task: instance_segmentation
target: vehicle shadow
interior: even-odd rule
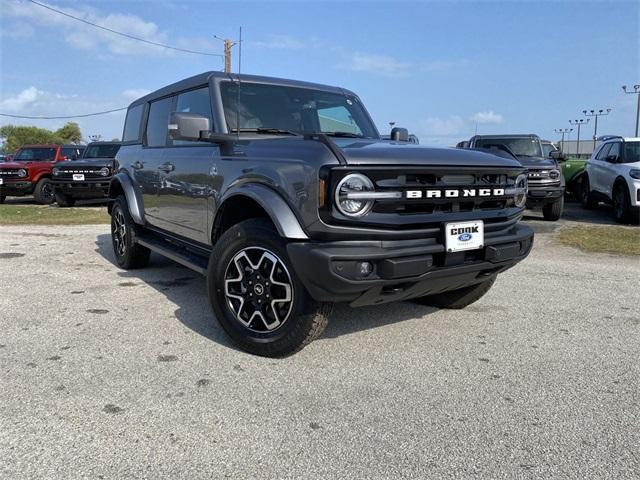
[[[539,226],[540,230],[538,233],[548,233],[552,232],[558,227],[563,225],[568,222],[576,223],[600,225],[619,225],[613,217],[611,206],[603,204],[592,210],[583,209],[580,203],[574,200],[566,200],[563,213],[561,219],[556,222],[544,221],[541,209],[531,210],[525,210],[523,220]]]
[[[5,202],[6,205],[19,205],[17,206],[27,205],[42,206],[38,204],[32,196],[26,196],[24,197],[6,197]],[[105,207],[108,203],[108,199],[99,198],[95,199],[78,200],[75,206],[80,207]],[[53,208],[58,208],[58,206],[55,202],[49,206]]]
[[[122,270],[117,273],[123,280],[123,286],[134,279],[151,286],[164,295],[168,301],[177,306],[174,313],[177,320],[193,331],[228,348],[237,350],[217,321],[208,303],[206,284],[205,278],[186,268],[159,255],[153,254],[148,268],[126,271]],[[437,309],[406,301],[400,309],[397,304],[389,304],[372,307],[351,308],[347,305],[337,305],[334,309],[322,338],[333,338],[421,317],[436,311]],[[109,234],[100,234],[96,240],[96,252],[109,262],[116,265]]]

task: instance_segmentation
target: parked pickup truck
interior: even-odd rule
[[[531,134],[523,135],[476,135],[470,139],[465,148],[474,149],[499,150],[508,153],[519,160],[528,169],[528,189],[527,208],[542,207],[544,220],[555,221],[559,220],[563,212],[565,188],[565,181],[558,161],[562,156],[560,151],[551,152],[551,157],[545,157],[541,141],[537,135]]]
[[[74,205],[77,199],[107,198],[111,178],[113,174],[115,163],[115,157],[120,147],[120,142],[91,142],[85,149],[83,155],[80,159],[63,162],[53,168],[53,182],[56,202],[61,207],[70,207]]]
[[[16,152],[11,161],[0,163],[0,203],[4,202],[6,196],[24,196],[33,194],[35,201],[41,204],[51,204],[54,200],[53,188],[51,182],[52,171],[55,164],[71,158],[80,156],[85,146],[73,145],[25,145]]]
[[[355,307],[414,299],[441,308],[462,308],[481,298],[491,287],[498,275],[526,257],[532,247],[533,231],[519,222],[526,202],[527,172],[516,159],[470,150],[428,148],[408,142],[407,129],[393,129],[390,140],[383,140],[358,96],[342,88],[274,78],[209,72],[172,84],[133,102],[127,110],[122,146],[117,155],[117,171],[109,190],[112,240],[116,263],[124,269],[145,267],[153,250],[206,276],[209,299],[217,320],[237,345],[254,354],[277,357],[293,353],[321,335],[334,302],[345,302]]]

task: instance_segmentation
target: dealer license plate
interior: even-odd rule
[[[73,178],[74,181],[84,181],[85,179],[85,178],[84,174],[73,174],[72,178]]]
[[[4,184],[3,183],[3,178],[0,178],[0,185]]]
[[[445,223],[445,243],[447,252],[454,252],[478,249],[484,247],[484,225],[482,221],[472,221],[474,222]]]

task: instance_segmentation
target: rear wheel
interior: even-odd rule
[[[578,195],[583,208],[588,209],[593,209],[597,207],[597,202],[591,193],[590,184],[588,176],[585,174],[580,177],[579,184],[579,190]]]
[[[207,275],[209,299],[218,322],[239,347],[253,354],[271,357],[283,357],[297,352],[320,335],[326,327],[332,304],[313,302],[297,276],[288,257],[285,241],[279,236],[270,222],[263,219],[251,219],[242,222],[229,229],[217,242],[211,254]]]
[[[3,204],[5,202],[6,196],[4,195],[0,195],[0,204]]]
[[[113,248],[117,264],[122,268],[127,269],[141,268],[147,265],[150,255],[150,250],[136,243],[135,240],[136,226],[129,212],[125,197],[120,195],[115,201],[111,213],[111,231]]]
[[[49,178],[41,178],[37,183],[34,189],[34,198],[37,203],[42,204],[48,205],[53,203],[55,199],[54,196],[53,186]]]
[[[496,275],[481,283],[455,290],[445,292],[438,294],[421,297],[415,299],[419,302],[433,307],[451,309],[462,309],[478,300],[488,292],[496,280]]]
[[[57,204],[61,207],[73,207],[75,204],[75,199],[69,195],[57,192],[55,194],[55,199]]]
[[[615,185],[613,192],[613,212],[615,220],[619,223],[634,223],[638,221],[638,209],[631,206],[629,191],[626,184],[622,183],[619,183]]]
[[[560,197],[559,199],[552,203],[548,203],[543,206],[543,218],[548,221],[555,221],[559,220],[561,216],[563,211],[564,201],[564,197]]]

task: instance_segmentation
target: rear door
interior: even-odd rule
[[[168,144],[168,124],[169,116],[173,108],[175,97],[167,97],[150,103],[143,142],[142,155],[138,162],[131,165],[135,172],[135,177],[142,191],[146,219],[150,224],[163,228],[159,205],[159,196],[161,188],[162,176],[160,168],[163,162],[163,156]]]
[[[209,203],[216,189],[217,163],[220,158],[220,150],[218,146],[207,142],[182,141],[169,139],[169,147],[165,149],[161,165],[161,187],[159,197],[159,217],[166,228],[187,238],[203,243],[208,243],[209,239],[208,211]],[[198,88],[179,93],[176,100],[174,111],[201,114],[209,119],[213,129],[213,120],[210,93],[208,86]]]
[[[603,183],[604,167],[606,163],[606,157],[611,147],[610,143],[604,145],[590,162],[593,165],[589,176],[590,186],[591,190],[598,191],[596,192],[604,193]]]

